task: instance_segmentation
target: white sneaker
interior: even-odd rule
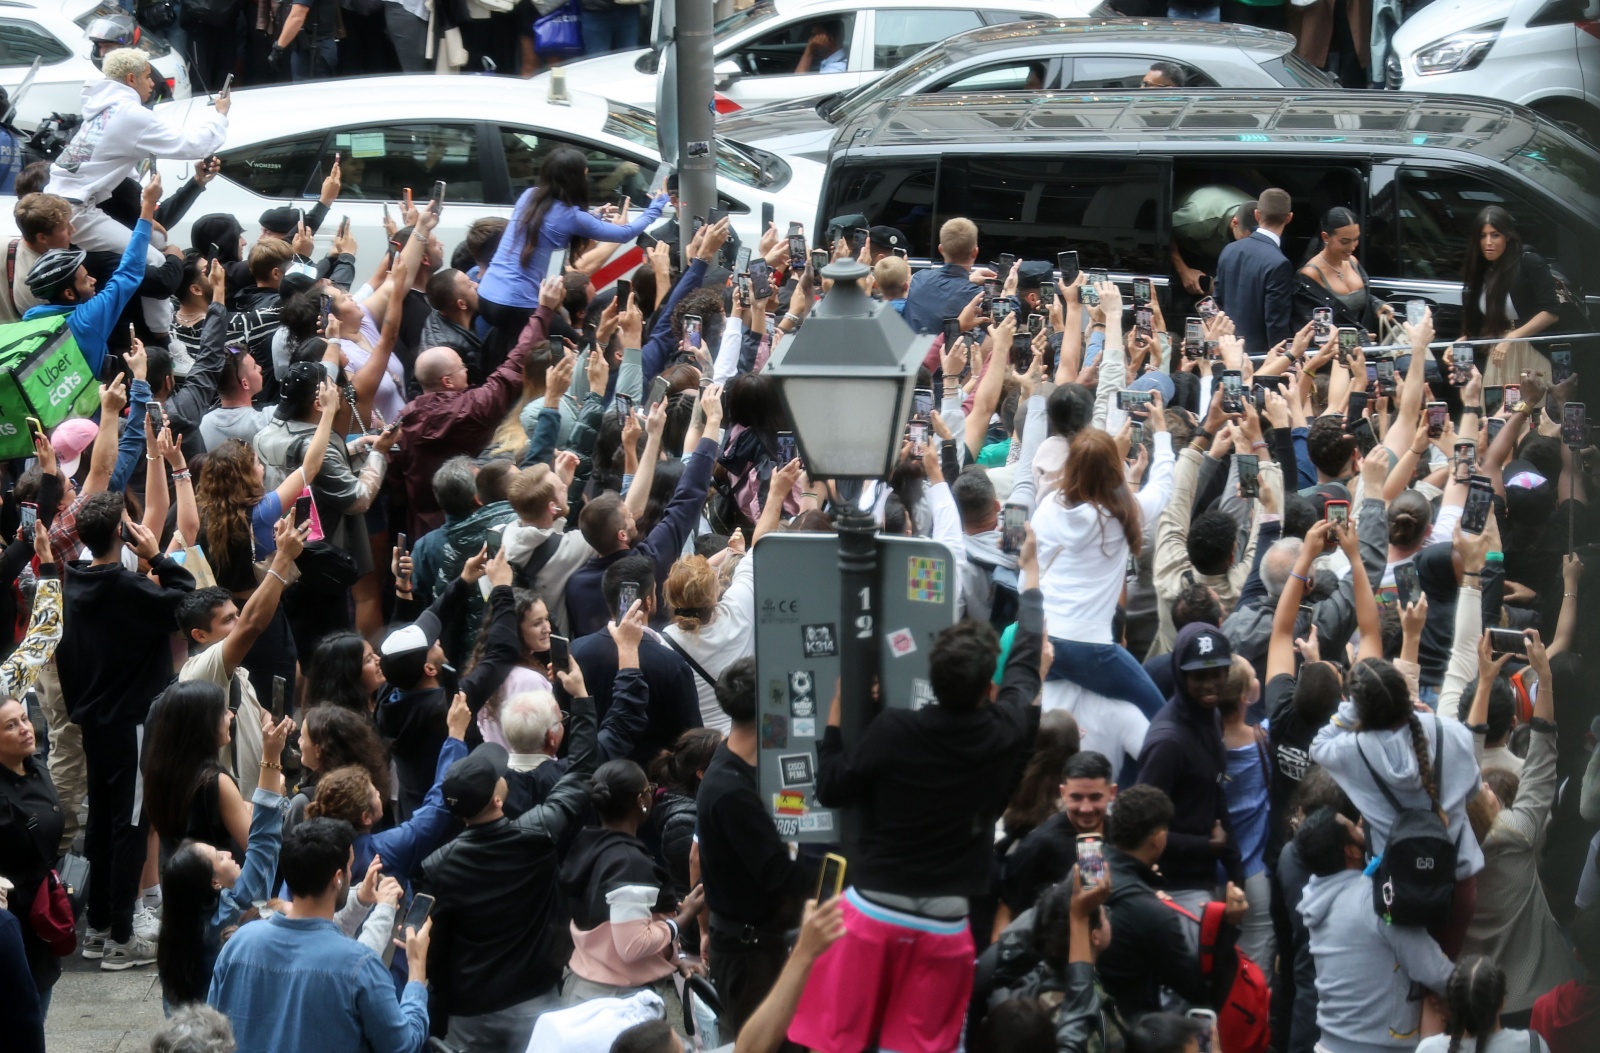
[[[105,945],[100,967],[104,971],[121,971],[132,967],[153,964],[156,959],[156,942],[135,932],[127,942],[121,943],[108,940]]]
[[[159,937],[161,919],[159,909],[139,909],[135,914],[133,920],[133,928],[136,935],[141,936],[153,941]]]
[[[99,930],[86,926],[85,933],[82,943],[81,956],[86,959],[94,960],[103,958],[109,939],[109,930]]]

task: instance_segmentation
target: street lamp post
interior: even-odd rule
[[[871,299],[857,283],[871,274],[869,267],[848,258],[825,267],[821,275],[834,283],[793,338],[773,355],[767,371],[776,382],[809,475],[838,483],[843,506],[837,518],[841,580],[840,647],[841,733],[847,745],[856,743],[875,714],[872,689],[879,651],[876,524],[872,514],[859,508],[860,483],[887,477],[897,457],[914,390],[917,371],[933,340],[913,332],[889,304]]]

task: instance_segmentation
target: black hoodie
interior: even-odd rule
[[[672,915],[678,908],[672,894],[672,880],[666,870],[652,858],[643,842],[638,837],[623,832],[601,828],[585,828],[578,833],[559,873],[560,887],[569,902],[574,926],[587,933],[610,920],[611,911],[606,894],[624,886],[649,886],[660,890],[654,913]]]
[[[1180,629],[1171,651],[1175,693],[1149,725],[1140,759],[1139,783],[1158,787],[1172,799],[1175,809],[1166,849],[1159,863],[1169,889],[1210,889],[1216,886],[1216,864],[1223,863],[1230,879],[1242,887],[1244,878],[1237,845],[1231,830],[1222,782],[1228,768],[1218,711],[1202,707],[1187,696],[1184,674],[1177,664],[1190,639],[1205,631],[1216,632],[1216,627],[1199,621]],[[1228,833],[1228,844],[1220,856],[1212,853],[1209,841],[1214,826],[1219,819]]]

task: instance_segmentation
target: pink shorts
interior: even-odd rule
[[[899,1053],[946,1053],[959,1048],[964,1018],[973,987],[975,948],[966,919],[948,922],[912,916],[867,902],[849,888],[843,908],[846,932],[814,965],[788,1034],[789,1040],[819,1053],[857,1053],[869,1047]]]

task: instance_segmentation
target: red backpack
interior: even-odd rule
[[[1261,968],[1242,951],[1235,949],[1236,970],[1223,1001],[1217,1009],[1217,1025],[1223,1053],[1265,1053],[1269,1044],[1270,989]],[[1224,919],[1225,904],[1217,901],[1208,902],[1200,918],[1175,902],[1163,899],[1164,903],[1199,925],[1199,948],[1203,975],[1210,980],[1217,965],[1216,950]]]

